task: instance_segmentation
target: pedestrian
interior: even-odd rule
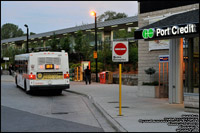
[[[88,65],[86,70],[85,68],[85,78],[86,86],[89,81],[89,84],[91,84],[91,69],[90,71],[89,67]]]
[[[12,75],[11,69],[12,71],[12,65],[10,63],[9,68],[9,75]]]

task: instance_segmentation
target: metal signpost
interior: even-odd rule
[[[112,47],[112,61],[114,62],[128,62],[129,58],[128,57],[128,41],[114,41]],[[121,69],[122,71],[121,63],[119,65],[119,116],[122,116],[121,109]]]
[[[6,61],[9,61],[9,57],[3,57],[3,60],[5,60],[5,69],[7,69],[7,66]]]

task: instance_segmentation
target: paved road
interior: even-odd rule
[[[17,132],[30,131],[35,131],[58,132],[89,132],[94,131],[92,132],[114,131],[106,121],[92,105],[87,98],[82,96],[70,93],[65,91],[60,95],[54,95],[53,93],[37,92],[31,95],[27,95],[22,89],[16,88],[14,82],[1,82],[1,100],[2,104],[1,105],[2,109],[1,110],[1,131],[8,131],[12,132],[13,131]]]
[[[0,130],[3,132],[39,132],[37,131],[44,132],[83,132],[81,131],[88,132],[100,132],[104,131],[100,128],[90,126],[74,122],[64,120],[53,118],[46,117],[23,111],[16,109],[11,108],[9,107],[1,106],[1,114],[2,112],[1,125],[2,129]]]

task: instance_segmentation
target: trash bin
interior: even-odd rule
[[[106,72],[101,72],[100,75],[99,80],[100,78],[100,83],[103,84],[107,83],[106,82]]]
[[[107,84],[105,83],[109,84],[113,83],[113,76],[112,72],[108,71],[104,71],[100,73],[100,78],[99,76],[100,82],[100,83],[105,84]]]

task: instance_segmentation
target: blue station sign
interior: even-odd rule
[[[159,62],[169,62],[169,55],[159,55]]]

